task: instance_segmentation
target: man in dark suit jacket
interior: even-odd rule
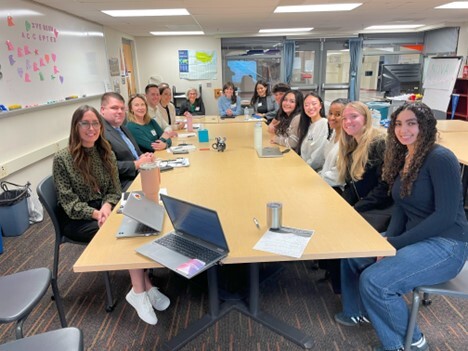
[[[100,112],[104,119],[104,123],[105,137],[110,143],[117,160],[120,181],[123,190],[126,190],[138,173],[138,170],[141,164],[153,161],[153,153],[142,153],[130,131],[123,125],[125,118],[125,102],[123,97],[119,93],[110,92],[104,94],[101,99],[101,105]]]

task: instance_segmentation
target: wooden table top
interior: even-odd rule
[[[468,132],[468,123],[467,121],[459,120],[437,120],[437,129],[441,132]]]
[[[466,132],[440,132],[438,138],[437,142],[451,150],[456,156],[459,162],[465,165],[468,165],[468,131]]]
[[[169,195],[213,209],[218,211],[231,253],[223,262],[229,264],[255,262],[290,261],[295,259],[270,253],[254,250],[253,247],[266,230],[266,202],[276,201],[283,202],[283,225],[316,230],[300,260],[352,257],[386,256],[395,254],[395,249],[384,239],[295,153],[291,151],[280,158],[259,158],[254,150],[253,123],[221,123],[206,125],[211,142],[198,144],[196,140],[190,141],[198,147],[195,151],[185,156],[190,159],[191,167],[179,168],[161,174],[161,188],[167,188]],[[75,272],[99,271],[159,267],[157,263],[137,254],[134,250],[155,237],[116,239],[115,233],[123,217],[113,212],[74,265]],[[215,136],[225,136],[227,147],[225,152],[199,150],[213,144]],[[173,229],[166,214],[163,234]],[[160,150],[156,155],[162,158],[173,158],[172,154]],[[140,181],[138,176],[130,189],[141,190]],[[263,144],[269,146],[269,138],[264,126],[263,133]],[[259,230],[252,221],[255,216],[261,224]]]

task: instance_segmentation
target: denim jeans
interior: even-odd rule
[[[437,284],[451,279],[457,275],[464,265],[468,251],[468,243],[440,237],[434,237],[399,249],[395,256],[385,258],[377,262],[374,258],[362,258],[342,260],[342,295],[343,311],[345,315],[352,316],[367,315],[371,321],[374,328],[385,350],[396,350],[403,347],[409,318],[409,311],[402,295],[412,291],[416,286]],[[412,341],[420,340],[422,333],[416,325]]]

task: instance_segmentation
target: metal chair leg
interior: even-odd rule
[[[23,326],[24,322],[26,319],[28,315],[25,316],[17,322],[15,331],[16,335],[16,339],[22,339],[23,337]]]
[[[51,283],[53,294],[54,299],[56,304],[59,316],[62,328],[64,328],[68,327],[62,302],[62,301],[58,288],[56,279],[52,278]]]
[[[115,306],[115,302],[114,302],[111,288],[110,279],[110,275],[108,271],[104,272],[103,271],[106,291],[106,312],[112,312]]]
[[[405,345],[404,349],[407,350],[411,350],[411,345],[414,331],[416,324],[421,298],[419,293],[416,289],[413,292],[413,298],[410,317],[408,324],[407,333],[405,341]]]

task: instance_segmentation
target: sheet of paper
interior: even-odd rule
[[[182,152],[186,151],[189,152],[197,149],[196,148],[194,145],[182,145],[184,146],[178,145],[180,146],[173,146],[167,149],[168,152]]]
[[[160,163],[161,167],[170,166],[174,168],[181,167],[186,167],[190,166],[190,162],[188,158],[180,157],[180,158],[169,160],[164,160],[160,161]]]
[[[179,139],[182,138],[186,138],[195,137],[196,135],[197,134],[193,132],[190,132],[186,133],[178,133],[178,137]]]
[[[301,257],[308,243],[314,232],[314,230],[307,230],[289,227],[283,227],[279,230],[274,230],[276,231],[269,230],[261,237],[254,247],[255,250],[264,251],[286,256],[297,258]]]

